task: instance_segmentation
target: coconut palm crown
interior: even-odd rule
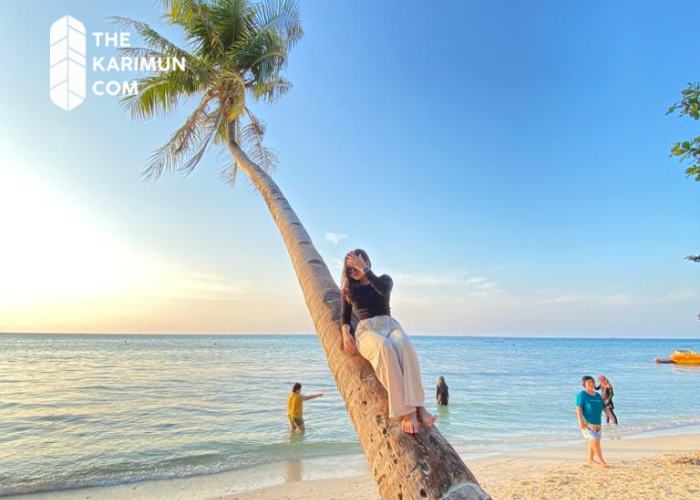
[[[250,102],[274,103],[291,89],[291,83],[282,76],[290,50],[303,35],[298,4],[295,0],[265,0],[255,3],[245,0],[160,0],[163,10],[163,23],[181,27],[184,33],[183,47],[178,46],[144,22],[126,17],[112,17],[109,21],[118,26],[135,30],[148,47],[132,47],[120,49],[120,55],[130,57],[185,58],[185,70],[156,72],[137,79],[139,94],[121,96],[121,103],[135,120],[169,115],[184,100],[195,100],[198,104],[181,127],[176,130],[165,144],[154,151],[143,174],[147,178],[157,178],[166,173],[181,172],[188,174],[195,168],[211,145],[222,147],[238,146],[266,172],[271,173],[277,166],[277,154],[264,146],[265,124],[254,115],[249,106]],[[227,181],[234,183],[240,165],[234,156],[233,163],[223,168],[222,173]]]

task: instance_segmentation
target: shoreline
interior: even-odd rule
[[[603,453],[611,469],[584,467],[587,444],[582,440],[577,444],[527,451],[509,452],[495,456],[468,461],[467,465],[477,478],[481,486],[495,499],[528,500],[557,498],[582,499],[648,498],[681,500],[695,498],[700,492],[700,435],[696,426],[693,434],[669,434],[665,432],[648,436],[603,440]],[[261,488],[243,494],[215,497],[225,500],[381,500],[369,472],[362,476],[340,479],[308,481]]]
[[[93,500],[162,499],[183,500],[261,500],[265,499],[314,500],[341,499],[378,500],[379,496],[370,476],[364,455],[340,455],[265,464],[216,474],[62,490],[7,496],[19,500],[70,500],[78,497]],[[574,442],[559,443],[534,449],[502,452],[465,460],[484,488],[495,498],[532,498],[528,496],[507,496],[536,486],[538,481],[545,481],[551,486],[559,483],[572,484],[572,479],[584,469],[582,465],[585,460],[585,442],[581,439]],[[584,474],[618,473],[643,460],[662,460],[662,455],[700,452],[700,424],[682,427],[644,432],[627,436],[603,439],[603,454],[612,468],[606,471],[599,468],[586,470]],[[698,488],[700,494],[700,467],[696,467]],[[640,499],[652,492],[640,494]]]

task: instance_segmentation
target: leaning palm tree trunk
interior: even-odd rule
[[[374,375],[371,366],[359,356],[349,356],[342,351],[339,320],[340,316],[340,292],[322,258],[313,245],[308,234],[277,185],[259,166],[252,162],[235,142],[229,141],[228,147],[239,166],[247,175],[262,195],[281,234],[290,256],[316,330],[327,356],[329,367],[339,390],[346,403],[347,409],[367,458],[374,479],[383,500],[443,499],[447,500],[476,499],[485,500],[491,498],[479,486],[474,476],[451,446],[434,426],[422,429],[419,434],[412,436],[402,432],[399,426],[391,424],[388,418],[387,397],[386,392]]]

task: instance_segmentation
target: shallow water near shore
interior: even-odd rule
[[[255,335],[241,336],[39,335],[7,335],[0,336],[0,495],[183,477],[232,471],[262,464],[312,462],[329,457],[345,457],[356,465],[361,449],[328,369],[323,351],[316,336]],[[444,375],[450,388],[451,406],[439,409],[438,427],[463,456],[482,456],[509,450],[537,448],[579,439],[573,404],[583,374],[605,373],[614,385],[616,410],[621,426],[605,426],[605,437],[618,437],[700,424],[700,368],[652,364],[653,357],[667,355],[688,340],[523,339],[412,336],[421,361],[428,408],[435,411],[434,390],[437,375]],[[286,420],[286,397],[293,382],[303,382],[303,393],[326,392],[325,397],[305,403],[306,437],[289,437]]]

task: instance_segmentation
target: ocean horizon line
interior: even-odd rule
[[[504,339],[526,339],[535,340],[539,339],[548,340],[556,339],[563,340],[621,340],[678,341],[700,341],[700,337],[661,337],[639,336],[602,336],[598,335],[590,336],[577,334],[576,336],[551,335],[513,334],[469,334],[447,333],[411,333],[411,337],[424,338],[469,338]],[[242,333],[235,332],[225,333],[143,332],[138,333],[128,332],[24,332],[0,331],[0,335],[37,335],[54,336],[58,335],[75,336],[114,336],[133,337],[150,336],[173,337],[248,337],[271,336],[282,337],[286,336],[305,337],[316,337],[317,333],[301,332]]]

